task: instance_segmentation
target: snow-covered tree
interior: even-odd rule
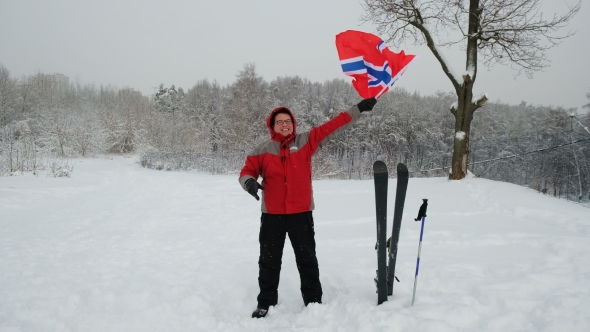
[[[45,151],[50,153],[59,157],[66,157],[71,156],[73,149],[73,145],[71,140],[72,136],[73,124],[74,118],[71,114],[68,109],[61,107],[52,107],[43,110],[40,124],[43,128],[40,140],[41,145]]]
[[[229,98],[221,129],[224,131],[224,136],[228,139],[227,143],[233,148],[237,148],[244,151],[248,151],[252,148],[262,139],[268,137],[268,130],[266,126],[265,121],[272,107],[277,105],[271,105],[269,97],[269,91],[268,84],[256,71],[255,64],[245,64],[243,69],[238,72],[236,81],[229,87],[231,95]]]
[[[34,113],[37,111],[40,104],[40,95],[33,84],[30,84],[28,78],[23,76],[19,81],[17,91],[18,96],[16,108],[19,115],[24,118],[34,116]]]
[[[473,115],[488,99],[486,94],[475,96],[473,90],[479,63],[489,67],[495,64],[510,64],[529,76],[547,66],[546,51],[571,34],[556,35],[557,31],[566,25],[573,16],[579,11],[581,2],[568,9],[565,14],[546,19],[540,11],[542,0],[439,0],[435,1],[417,0],[364,0],[365,13],[364,20],[376,23],[378,32],[396,46],[408,42],[420,45],[426,44],[441,66],[453,86],[458,100],[449,108],[455,119],[451,179],[462,179],[466,176],[470,149],[469,142]],[[465,71],[457,73],[443,55],[441,47],[460,44],[466,52]]]
[[[9,72],[7,68],[0,64],[0,128],[7,124],[13,120],[17,98],[16,80],[11,77]]]
[[[183,89],[179,87],[177,90],[174,84],[169,88],[165,88],[163,84],[160,84],[158,91],[155,96],[154,102],[157,109],[162,112],[167,113],[175,114],[181,110],[183,100],[185,96]]]
[[[171,149],[175,151],[180,149],[179,142],[180,144],[181,129],[182,121],[184,102],[185,95],[183,89],[179,87],[178,89],[173,85],[169,88],[165,88],[163,84],[161,84],[158,91],[155,96],[154,102],[156,110],[160,111],[164,116],[169,118],[172,127],[169,132],[171,136],[169,142],[171,145]]]
[[[220,122],[223,118],[222,115],[224,107],[226,103],[225,99],[224,90],[216,81],[212,83],[205,79],[198,82],[191,88],[187,92],[184,100],[185,104],[185,112],[193,122],[196,129],[208,143],[210,152],[218,152],[219,146],[224,145],[224,140],[222,127]]]

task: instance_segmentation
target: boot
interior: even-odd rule
[[[258,308],[252,313],[252,318],[264,318],[268,312],[268,309]]]

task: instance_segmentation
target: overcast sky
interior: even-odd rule
[[[280,76],[299,76],[320,82],[336,78],[349,78],[342,73],[334,42],[337,33],[350,29],[376,33],[372,24],[361,24],[360,16],[364,13],[359,0],[302,0],[292,1],[270,0],[170,0],[166,1],[146,0],[0,0],[0,61],[15,78],[40,72],[65,74],[73,81],[134,88],[149,96],[160,83],[179,86],[187,90],[201,79],[215,80],[223,85],[232,83],[237,73],[247,63],[255,63],[258,73],[268,81]],[[568,27],[579,32],[548,53],[551,67],[529,79],[524,75],[514,77],[516,72],[508,67],[497,66],[489,72],[480,65],[474,94],[488,93],[491,99],[515,105],[525,100],[528,104],[579,107],[589,102],[584,95],[590,91],[590,6],[587,1]],[[452,86],[428,48],[404,45],[406,53],[419,54],[420,58],[411,65],[395,85],[427,96],[437,91],[452,91]],[[464,71],[465,55],[460,52],[445,49],[445,55],[458,74]],[[562,13],[577,0],[546,0],[547,14]]]

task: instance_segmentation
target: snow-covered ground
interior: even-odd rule
[[[373,181],[314,181],[314,189],[317,209],[314,213],[318,256],[325,303],[304,307],[299,290],[299,279],[290,245],[287,240],[279,291],[279,303],[264,320],[249,318],[256,305],[259,213],[259,203],[240,188],[236,176],[215,176],[194,172],[167,172],[142,169],[134,158],[77,159],[71,179],[28,175],[0,178],[0,331],[401,331],[590,331],[590,210],[573,203],[549,197],[515,185],[474,178],[451,182],[443,178],[410,179],[400,238],[397,274],[401,282],[395,284],[394,295],[378,307],[373,279],[376,267]],[[411,305],[420,223],[414,221],[423,197],[429,199],[416,301]],[[390,180],[388,228],[392,222],[395,180]]]

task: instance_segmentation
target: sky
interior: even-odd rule
[[[319,82],[336,78],[350,79],[342,73],[334,42],[336,34],[350,29],[376,33],[376,27],[359,19],[364,12],[359,0],[301,0],[295,1],[255,0],[250,1],[234,0],[205,1],[201,0],[140,1],[90,0],[26,0],[18,1],[0,0],[0,61],[15,78],[38,73],[60,73],[69,77],[70,81],[133,88],[148,96],[162,83],[166,86],[174,85],[187,90],[201,80],[206,79],[225,85],[233,82],[238,72],[248,63],[255,63],[258,74],[268,81],[283,76],[300,76]],[[486,92],[491,100],[512,104],[522,103],[579,108],[589,102],[585,95],[590,91],[590,66],[586,63],[590,57],[590,6],[584,3],[581,10],[567,28],[578,32],[547,53],[552,66],[530,79],[505,66],[494,66],[490,72],[480,65],[474,91],[475,96]],[[420,55],[395,85],[426,96],[439,91],[452,91],[452,86],[428,48],[408,44],[401,47],[407,53]],[[458,74],[464,71],[465,56],[462,51],[444,49],[444,55]],[[545,14],[563,13],[575,0],[544,1]]]
[[[256,306],[259,244],[260,204],[239,186],[236,174],[211,175],[199,172],[157,171],[140,167],[137,156],[125,157],[70,159],[73,170],[68,178],[50,178],[46,172],[2,177],[0,188],[0,331],[331,331],[421,331],[426,332],[467,331],[490,332],[533,331],[537,332],[590,331],[590,215],[587,207],[512,184],[471,177],[456,182],[444,178],[410,178],[402,220],[395,273],[399,279],[387,301],[378,306],[374,280],[377,263],[374,188],[373,180],[314,180],[314,228],[323,294],[322,303],[304,307],[300,291],[300,281],[290,240],[285,243],[277,306],[271,307],[267,317],[259,320],[249,317]],[[423,198],[430,199],[423,234],[415,299],[412,303],[421,222],[414,222]],[[396,180],[390,178],[387,215],[388,231],[392,228]]]

